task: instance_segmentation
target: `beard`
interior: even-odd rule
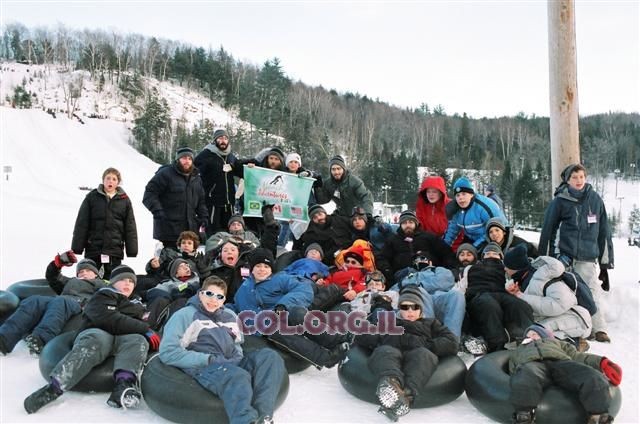
[[[178,166],[182,172],[186,174],[190,174],[192,172],[193,168],[193,164],[191,164],[187,167],[186,167],[180,163],[178,163]]]

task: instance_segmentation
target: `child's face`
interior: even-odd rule
[[[191,270],[190,266],[186,263],[182,262],[178,267],[176,271],[176,277],[178,278],[183,277],[187,277],[191,276]]]
[[[87,280],[92,280],[97,278],[97,275],[92,271],[88,269],[83,269],[77,272],[77,278]]]
[[[490,240],[500,244],[503,242],[505,234],[503,230],[496,226],[494,226],[490,228],[488,233]]]
[[[242,232],[244,228],[243,227],[241,223],[237,221],[235,221],[230,224],[229,225],[229,231],[233,234],[238,232]]]
[[[252,271],[252,275],[253,275],[256,282],[261,282],[267,279],[271,276],[272,272],[272,270],[270,266],[266,264],[262,263],[258,263],[253,267]]]
[[[357,215],[352,218],[352,224],[354,229],[360,231],[364,230],[366,227],[367,222],[366,222],[365,218],[359,215]]]
[[[108,173],[110,174],[105,175],[104,179],[103,180],[103,185],[105,192],[110,193],[111,193],[115,192],[119,184],[119,180],[117,176],[114,174]]]
[[[307,258],[319,261],[323,260],[322,259],[322,257],[319,251],[315,249],[312,249],[308,251],[306,256]]]
[[[586,176],[583,170],[578,170],[578,171],[571,173],[568,183],[570,187],[576,190],[582,190],[584,187],[586,183]]]
[[[404,302],[399,305],[400,313],[401,318],[407,321],[415,321],[420,318],[421,314],[421,310],[419,305],[414,303]]]
[[[455,199],[458,205],[463,209],[469,206],[473,196],[473,194],[466,192],[460,192],[455,195]]]
[[[239,257],[239,251],[238,247],[230,243],[226,243],[223,247],[220,254],[221,260],[225,265],[232,267],[236,265]]]
[[[293,160],[288,163],[287,167],[291,172],[295,172],[300,168],[300,164],[298,161],[294,160]]]
[[[223,290],[219,287],[214,285],[210,285],[205,289],[199,290],[199,298],[204,308],[209,312],[214,312],[220,308],[223,304],[225,299],[225,294]],[[223,297],[221,299],[217,298],[221,296]]]
[[[427,188],[426,193],[427,200],[431,203],[435,203],[439,201],[442,197],[442,193],[437,189],[433,188]]]
[[[189,254],[194,252],[195,248],[194,243],[194,241],[190,239],[182,239],[180,243],[180,249],[181,251]]]
[[[128,297],[132,294],[135,287],[135,283],[129,278],[125,278],[111,283],[112,287],[119,292],[127,297]]]
[[[541,337],[537,332],[533,330],[529,330],[526,335],[526,339],[527,338],[534,340],[540,340],[541,338]]]
[[[483,258],[486,259],[497,259],[501,260],[502,259],[501,255],[497,252],[493,251],[486,251],[485,253],[484,251]]]
[[[384,291],[385,289],[385,285],[382,281],[378,280],[372,280],[367,284],[367,289],[374,291]]]

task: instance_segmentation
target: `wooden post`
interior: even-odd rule
[[[578,110],[577,71],[576,38],[575,31],[575,0],[548,0],[548,37],[549,61],[550,116],[551,169],[553,190],[559,185],[561,172],[568,164],[580,162]]]

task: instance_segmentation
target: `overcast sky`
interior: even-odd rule
[[[520,112],[549,116],[548,89],[547,0],[525,1],[393,1],[379,2],[339,1],[228,1],[172,2],[150,1],[0,1],[0,18],[2,23],[17,21],[31,27],[43,25],[53,28],[59,23],[78,29],[110,29],[181,41],[206,48],[222,46],[238,59],[258,64],[278,56],[287,75],[293,79],[338,90],[356,92],[403,107],[416,107],[423,101],[432,107],[440,103],[448,114],[467,112],[472,117],[514,115]],[[640,111],[640,34],[638,1],[576,1],[579,111],[581,115],[613,111],[636,112]]]

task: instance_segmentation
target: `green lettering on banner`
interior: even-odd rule
[[[287,221],[292,220],[302,222],[308,222],[308,203],[314,179],[305,177],[299,177],[295,174],[256,167],[249,167],[244,165],[244,216],[251,217],[261,217],[261,209],[263,204],[274,204],[273,212],[276,219]]]

